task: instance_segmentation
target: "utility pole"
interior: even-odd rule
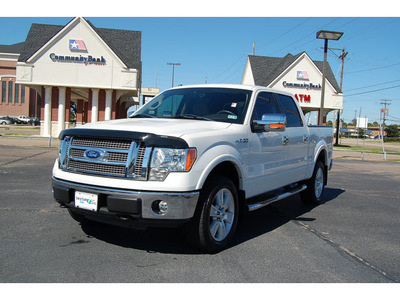
[[[336,50],[342,50],[342,52],[340,56],[339,55],[339,59],[341,59],[341,69],[340,86],[340,91],[342,91],[343,81],[343,80],[344,60],[349,53],[344,51],[346,50],[344,48],[342,49],[331,48],[329,49]],[[335,145],[338,146],[339,141],[340,123],[340,110],[339,108],[337,116],[336,131],[336,140]]]
[[[386,114],[388,111],[387,106],[391,105],[392,104],[388,102],[390,102],[393,100],[384,99],[380,100],[383,101],[379,104],[384,105],[384,108],[382,112],[383,112],[383,123],[385,127]]]
[[[388,111],[387,106],[391,105],[391,103],[388,103],[392,100],[382,99],[380,104],[385,106],[383,107],[385,108],[381,109],[381,116],[383,113],[383,120],[381,125],[380,128],[382,140],[382,147],[384,155],[384,159],[386,162],[386,154],[384,144],[384,134],[385,128],[386,114]]]
[[[180,63],[172,63],[168,62],[167,65],[171,65],[173,66],[172,79],[172,88],[174,85],[174,68],[176,64],[178,66],[182,64]]]
[[[357,128],[357,145],[358,147],[359,137],[360,128],[359,130],[360,124],[361,119],[360,121],[361,115],[362,107],[360,107],[359,116],[358,120],[356,120]]]

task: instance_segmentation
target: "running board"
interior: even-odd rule
[[[304,184],[300,186],[298,186],[292,190],[289,191],[275,196],[271,198],[269,198],[260,202],[248,205],[248,209],[249,211],[253,211],[261,208],[269,204],[283,199],[296,194],[300,192],[305,190],[308,187]]]

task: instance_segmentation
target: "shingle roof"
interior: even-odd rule
[[[267,86],[300,57],[304,52],[295,55],[289,54],[282,58],[277,57],[255,56],[249,56],[249,60],[250,62],[255,84],[263,86]],[[340,89],[338,85],[334,75],[330,67],[329,63],[327,63],[326,78],[339,93]],[[313,61],[322,74],[323,62],[319,61]]]
[[[36,24],[34,23],[31,27],[26,39],[25,43],[19,58],[19,61],[25,62],[45,44],[65,26],[53,25]]]
[[[0,45],[0,53],[10,53],[17,54],[21,53],[22,50],[24,46],[24,42],[20,42],[22,43],[19,43],[11,45]]]
[[[140,71],[142,66],[141,59],[141,31],[135,31],[111,29],[97,28],[87,20],[85,20],[113,51],[128,68],[134,68]],[[19,61],[26,61],[54,36],[66,26],[55,25],[33,24],[29,32],[20,55]]]
[[[95,31],[107,44],[122,61],[126,64],[128,68],[134,68],[140,70],[142,65],[141,60],[141,31],[120,30],[114,29],[96,28],[91,22],[87,21],[87,22]]]

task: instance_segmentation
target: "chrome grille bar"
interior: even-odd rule
[[[136,180],[147,180],[147,176],[149,159],[149,154],[152,148],[146,148],[145,146],[134,141],[126,140],[83,137],[67,137],[62,140],[60,155],[60,168],[70,171],[80,173],[85,173],[106,176],[129,178]]]

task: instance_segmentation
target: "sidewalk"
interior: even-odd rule
[[[336,150],[336,148],[333,152],[333,159],[336,160],[340,159],[343,160],[355,160],[376,161],[384,161],[384,154],[382,153],[372,153],[359,151],[345,150]],[[386,153],[386,160],[389,161],[400,162],[400,155],[398,154],[394,154]]]
[[[60,143],[59,139],[55,137],[51,138],[51,140],[48,138],[37,136],[0,136],[0,145],[8,146],[31,147],[45,147],[58,148],[60,144]]]

